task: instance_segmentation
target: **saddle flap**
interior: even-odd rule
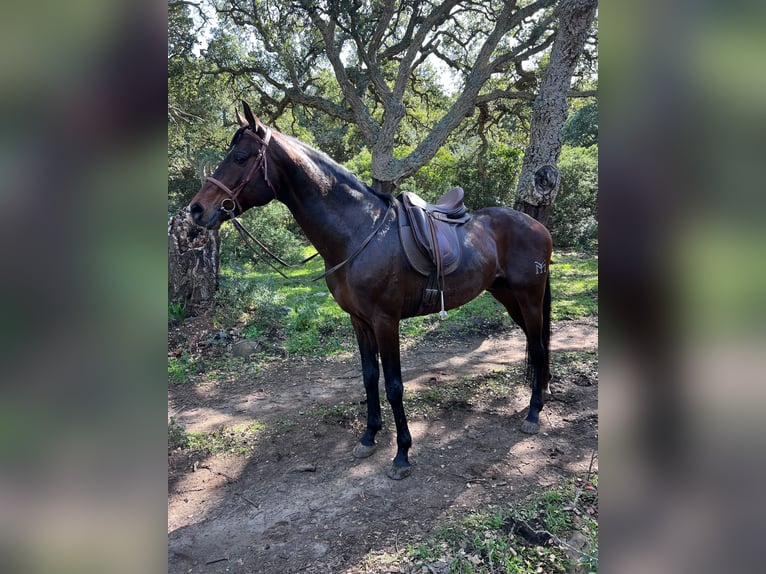
[[[432,260],[434,259],[434,254],[432,246],[431,234],[427,216],[425,211],[416,207],[407,206],[405,202],[406,211],[410,221],[410,225],[412,232],[415,237],[417,245],[422,252]]]
[[[399,214],[399,229],[402,242],[409,261],[415,269],[424,274],[435,270],[441,275],[447,275],[456,269],[460,259],[461,252],[459,239],[456,228],[457,224],[468,220],[471,216],[467,214],[459,221],[436,219],[433,214],[413,204],[402,197],[397,203]]]

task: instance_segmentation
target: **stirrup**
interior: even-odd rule
[[[441,305],[441,309],[439,313],[439,317],[443,320],[447,318],[447,313],[445,309],[443,293],[443,289],[441,292],[440,290]]]

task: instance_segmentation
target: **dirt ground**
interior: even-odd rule
[[[532,437],[519,431],[530,397],[526,385],[509,383],[509,396],[503,399],[452,402],[426,414],[408,413],[413,443],[409,456],[414,465],[412,476],[397,482],[384,476],[397,447],[389,405],[383,404],[384,428],[378,435],[378,451],[367,459],[357,460],[350,454],[364,427],[364,394],[359,363],[355,355],[315,361],[285,359],[235,381],[200,385],[176,383],[170,385],[168,413],[192,432],[259,421],[266,425],[251,456],[213,455],[197,461],[177,450],[169,456],[168,545],[169,573],[350,573],[383,571],[366,567],[363,558],[370,552],[396,552],[427,537],[435,527],[449,519],[488,505],[511,505],[522,502],[530,492],[557,484],[597,466],[597,375],[556,376],[556,354],[565,351],[597,350],[597,319],[555,322],[552,335],[554,399],[547,403],[541,417],[541,434]],[[447,382],[502,369],[524,360],[524,337],[516,329],[501,336],[464,338],[435,347],[423,346],[402,350],[402,368],[407,390],[435,389]],[[332,406],[354,402],[359,416],[335,415]]]

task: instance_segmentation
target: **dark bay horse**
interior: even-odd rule
[[[408,453],[412,443],[403,406],[403,384],[400,365],[399,320],[433,312],[422,305],[427,278],[413,270],[404,254],[397,227],[398,213],[392,195],[377,192],[325,155],[291,137],[276,132],[261,123],[244,102],[244,114],[225,159],[192,200],[187,210],[196,224],[216,229],[226,220],[256,206],[262,206],[275,199],[284,203],[325,261],[327,286],[340,307],[349,313],[358,342],[367,399],[367,429],[352,452],[358,459],[371,455],[375,447],[375,435],[382,427],[378,380],[382,364],[386,395],[392,409],[397,433],[397,452],[387,476],[397,480],[408,476],[411,470]],[[446,276],[443,287],[445,309],[457,308],[489,290],[526,334],[532,392],[528,414],[520,429],[533,435],[539,431],[539,416],[549,381],[550,289],[548,270],[552,248],[551,237],[546,228],[531,217],[509,208],[493,207],[473,211],[470,220],[457,228],[463,254],[457,269]]]

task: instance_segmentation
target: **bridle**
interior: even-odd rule
[[[266,131],[263,139],[258,135],[256,130],[245,126],[244,133],[253,136],[261,145],[261,146],[247,175],[233,190],[213,177],[207,177],[206,180],[212,183],[227,194],[228,196],[221,201],[220,209],[225,212],[234,220],[236,210],[241,214],[243,210],[237,199],[242,190],[247,186],[260,168],[262,168],[264,180],[269,185],[276,199],[276,191],[268,177],[268,169],[267,158],[265,151],[268,146],[271,139],[272,131],[268,126],[264,126]],[[226,204],[230,201],[230,205]]]

